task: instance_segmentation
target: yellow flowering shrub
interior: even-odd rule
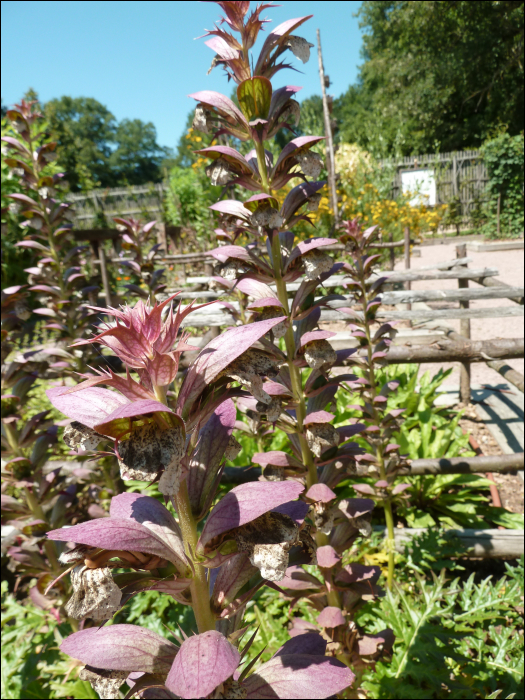
[[[338,176],[338,188],[337,192],[339,205],[342,209],[342,218],[348,220],[358,218],[363,226],[379,225],[387,238],[392,234],[395,241],[401,238],[404,226],[410,227],[411,233],[415,238],[428,231],[435,232],[443,219],[447,208],[445,204],[432,207],[425,205],[412,206],[409,201],[417,194],[406,192],[395,199],[391,199],[391,190],[392,172],[379,166],[370,154],[355,144],[339,144],[335,157],[336,172]],[[327,190],[325,190],[315,217],[315,224],[325,221],[333,215]]]

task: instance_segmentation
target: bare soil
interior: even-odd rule
[[[477,415],[474,404],[468,404],[465,408],[465,412],[463,417],[460,421],[461,428],[472,436],[479,446],[483,455],[490,456],[501,455],[504,453],[484,423]],[[511,512],[518,513],[524,513],[524,483],[519,475],[493,473],[493,475],[501,500],[502,506]],[[460,403],[457,408],[464,407]]]

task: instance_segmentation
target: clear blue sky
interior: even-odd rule
[[[183,131],[187,115],[195,103],[187,94],[209,88],[230,95],[232,88],[219,67],[206,76],[214,53],[200,40],[194,41],[219,18],[220,7],[214,3],[175,1],[42,1],[2,0],[1,49],[2,100],[8,106],[18,101],[29,87],[35,89],[43,102],[63,95],[93,97],[106,106],[118,119],[135,118],[153,122],[157,130],[159,144],[174,147]],[[332,81],[330,92],[338,97],[356,78],[360,57],[361,37],[357,19],[353,15],[362,3],[349,1],[298,2],[285,0],[277,7],[265,11],[262,16],[271,18],[273,27],[287,19],[313,14],[312,18],[297,33],[315,44],[316,29],[320,28],[325,68]],[[277,74],[274,85],[294,84],[305,86],[298,96],[300,100],[320,91],[316,52],[305,66],[290,54],[291,61],[304,75],[287,69]],[[255,49],[261,45],[266,33],[262,33]]]

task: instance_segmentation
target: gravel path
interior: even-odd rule
[[[514,250],[491,252],[477,252],[467,249],[467,255],[474,260],[468,265],[473,268],[496,267],[499,271],[498,279],[514,286],[524,286],[524,258],[522,250]],[[473,340],[480,340],[502,338],[524,338],[524,317],[499,318],[471,319],[471,336]],[[421,258],[411,258],[411,265],[413,269],[456,258],[456,244],[447,245],[421,246]],[[501,384],[504,380],[499,374],[482,363],[476,363],[471,366],[472,384]],[[447,381],[447,386],[459,385],[459,371],[457,362],[442,364],[421,364],[420,374],[430,370],[432,376],[442,367],[447,369],[453,366],[454,370]],[[457,280],[429,280],[412,283],[412,289],[418,290],[441,289],[457,289]],[[472,308],[482,308],[508,306],[515,306],[515,303],[507,299],[497,299],[495,300],[481,300],[471,302]],[[508,360],[509,365],[523,374],[524,370],[524,359]],[[428,304],[433,308],[446,308],[457,307],[457,302],[449,303],[434,302]],[[459,320],[445,320],[442,322],[459,333]],[[404,269],[404,261],[396,263],[396,269]],[[470,282],[473,287],[480,288],[476,283]]]

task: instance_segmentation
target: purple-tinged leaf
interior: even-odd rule
[[[264,298],[255,300],[248,304],[247,309],[251,310],[254,309],[270,307],[283,308],[282,304],[277,298],[273,297]]]
[[[300,207],[315,193],[326,185],[326,181],[316,181],[314,182],[302,183],[293,188],[288,194],[285,199],[281,210],[281,214],[284,220],[290,222],[291,218]],[[287,268],[293,259],[303,254],[312,248],[294,254],[295,248],[289,259],[287,264]],[[336,243],[337,239],[318,239],[331,242],[322,243],[319,245],[328,245],[332,243]]]
[[[317,622],[320,626],[328,628],[334,628],[340,626],[345,625],[346,621],[342,613],[340,608],[333,606],[326,606],[316,619]]]
[[[177,652],[177,647],[166,639],[153,631],[135,625],[117,624],[109,626],[89,628],[72,634],[63,641],[60,647],[61,651],[76,659],[96,668],[133,672],[154,673],[167,673],[171,667]]]
[[[50,249],[42,244],[32,240],[23,240],[15,243],[15,247],[20,247],[31,248],[44,251],[47,253],[51,253]]]
[[[322,247],[336,243],[337,241],[336,239],[328,238],[314,238],[309,240],[301,242],[295,247],[290,256],[289,262],[293,261],[294,259],[311,251],[317,248]]]
[[[369,581],[374,584],[379,578],[381,571],[380,566],[369,566],[356,563],[352,563],[344,567],[337,575],[336,580],[346,584],[351,584],[365,581]]]
[[[273,29],[266,39],[261,50],[254,72],[255,75],[259,75],[264,74],[264,70],[273,49],[281,43],[283,39],[291,33],[295,29],[313,16],[313,15],[287,20]]]
[[[115,409],[130,404],[129,400],[120,394],[102,388],[89,388],[71,394],[67,393],[71,387],[55,387],[45,391],[53,406],[70,418],[92,429],[103,418],[111,414]]]
[[[287,568],[285,577],[279,582],[279,586],[284,589],[293,590],[298,590],[319,589],[322,585],[318,579],[304,570],[301,566],[294,565]]]
[[[336,333],[332,331],[311,331],[303,334],[300,341],[300,347],[302,347],[308,343],[317,340],[327,339],[336,335]]]
[[[303,501],[297,500],[299,501],[292,501],[283,504],[272,509],[272,512],[280,513],[288,516],[299,525],[302,525],[309,510],[309,505]]]
[[[247,277],[240,280],[235,284],[235,288],[247,295],[254,298],[256,300],[261,299],[265,299],[273,297],[277,302],[278,300],[276,294],[267,284]]]
[[[239,591],[259,570],[250,563],[248,554],[244,553],[240,553],[235,555],[222,565],[218,570],[214,568],[213,572],[217,571],[217,575],[214,582],[211,600],[212,609],[218,612],[226,607],[235,600],[236,595]]]
[[[229,258],[233,258],[250,262],[253,260],[245,248],[235,245],[225,245],[227,246],[222,246],[210,251],[210,254],[215,258],[221,262],[226,262]]]
[[[322,410],[308,413],[303,423],[304,425],[308,425],[318,423],[332,423],[335,418],[335,415],[329,412]]]
[[[286,316],[257,322],[244,326],[232,328],[212,340],[200,353],[189,369],[180,391],[177,406],[178,410],[184,417],[189,414],[190,407],[207,385],[211,384],[219,374],[223,370],[276,325],[285,320]]]
[[[274,654],[272,658],[279,656],[288,656],[298,654],[318,656],[324,657],[327,643],[319,634],[312,633],[293,637],[290,639]]]
[[[272,171],[272,178],[276,174],[281,166],[287,158],[294,157],[296,152],[302,149],[306,146],[312,146],[324,139],[324,137],[316,136],[302,136],[293,139],[284,147],[280,154]]]
[[[318,633],[319,631],[316,625],[305,620],[304,619],[295,617],[296,618],[292,618],[292,626],[289,631],[291,637],[295,637],[302,634],[311,633]]]
[[[375,491],[370,485],[366,484],[354,484],[353,487],[355,491],[362,494],[375,495]]]
[[[280,451],[267,451],[269,452],[255,453],[252,457],[252,462],[263,467],[270,465],[280,467],[291,467],[293,468],[302,466],[300,462],[290,454]]]
[[[365,498],[364,499],[358,498],[353,499],[344,499],[339,502],[339,509],[348,519],[354,519],[365,515],[372,512],[375,506],[375,504],[373,500]],[[371,491],[363,490],[357,487],[369,486],[365,484],[356,484],[352,487],[357,491],[364,493],[371,493]]]
[[[220,36],[213,36],[205,42],[203,42],[224,60],[234,60],[240,58],[240,51],[228,45],[228,43]]]
[[[337,553],[333,547],[329,545],[323,545],[325,546],[318,547],[316,552],[317,558],[318,566],[324,568],[331,568],[337,564],[341,561],[341,557]]]
[[[270,204],[274,208],[278,208],[278,200],[274,197],[268,194],[264,193],[259,193],[252,196],[243,203],[243,206],[251,212],[256,211],[262,201]]]
[[[236,416],[236,411],[233,401],[229,399],[220,405],[200,431],[197,444],[190,459],[187,481],[190,504],[195,515],[199,516],[208,499],[212,499],[214,495],[212,488],[218,474],[221,463],[234,427]]]
[[[124,493],[112,498],[110,506],[110,518],[129,518],[143,525],[154,533],[169,547],[176,553],[181,562],[186,561],[182,536],[179,526],[172,514],[155,498],[137,493]]]
[[[340,436],[340,444],[344,442],[354,436],[366,430],[366,425],[357,423],[352,425],[343,426],[336,428]]]
[[[234,216],[247,222],[249,221],[249,212],[243,205],[243,203],[237,200],[222,200],[208,207],[213,211],[216,211],[220,214]]]
[[[212,510],[206,522],[197,546],[197,552],[203,554],[208,544],[220,535],[254,520],[265,513],[289,501],[295,500],[304,489],[301,483],[291,481],[283,482],[259,482],[242,484],[234,488],[219,501]]]
[[[379,489],[387,489],[389,485],[388,481],[384,480],[379,480],[375,482],[374,486]]]
[[[190,637],[183,642],[173,663],[166,680],[166,687],[177,696],[183,698],[205,698],[219,685],[232,676],[240,662],[240,655],[238,651],[222,634],[214,630]]]
[[[288,85],[273,91],[270,108],[270,117],[274,117],[298,91],[302,90],[302,87]]]
[[[247,128],[248,125],[243,114],[229,98],[217,92],[211,91],[202,91],[188,95],[188,96],[194,99],[198,102],[211,106],[224,113],[233,119],[241,125]]]
[[[169,421],[169,424],[174,421],[182,425],[181,419],[173,413],[173,411],[160,402],[150,399],[139,399],[116,408],[113,412],[106,416],[104,420],[95,425],[93,429],[102,434],[119,439],[130,432],[130,419],[146,415],[150,413],[160,413],[163,419]]]
[[[317,483],[310,487],[306,494],[306,497],[316,502],[328,503],[329,502],[336,498],[336,494],[325,484],[321,483]]]
[[[397,451],[400,449],[400,445],[395,443],[390,443],[392,444],[388,444],[385,450],[385,454],[389,454],[388,453]]]
[[[392,495],[398,495],[402,493],[408,489],[411,488],[411,484],[406,483],[402,483],[395,486],[392,491]]]
[[[52,317],[56,317],[56,313],[53,309],[45,308],[36,308],[38,309],[33,309],[33,313],[40,315]]]
[[[389,651],[392,649],[395,639],[395,635],[391,629],[386,629],[374,635],[366,635],[361,639],[358,640],[358,652],[360,656],[371,656],[379,652]]]
[[[307,698],[314,700],[320,698],[325,698],[336,695],[352,684],[356,678],[347,666],[331,657],[324,657],[305,654],[294,654],[275,657],[263,665],[243,682],[249,700],[257,700],[265,698],[280,698],[284,699]]]
[[[157,556],[172,562],[178,567],[181,563],[178,553],[174,552],[152,529],[130,518],[119,518],[111,517],[98,520],[89,521],[80,524],[51,531],[46,534],[49,539],[67,542],[73,542],[103,549],[110,551],[114,550],[137,551]]]
[[[228,146],[217,145],[205,148],[195,151],[196,154],[203,155],[212,158],[221,158],[225,160],[238,168],[240,167],[241,172],[247,174],[253,174],[253,171],[244,157],[236,150]]]

